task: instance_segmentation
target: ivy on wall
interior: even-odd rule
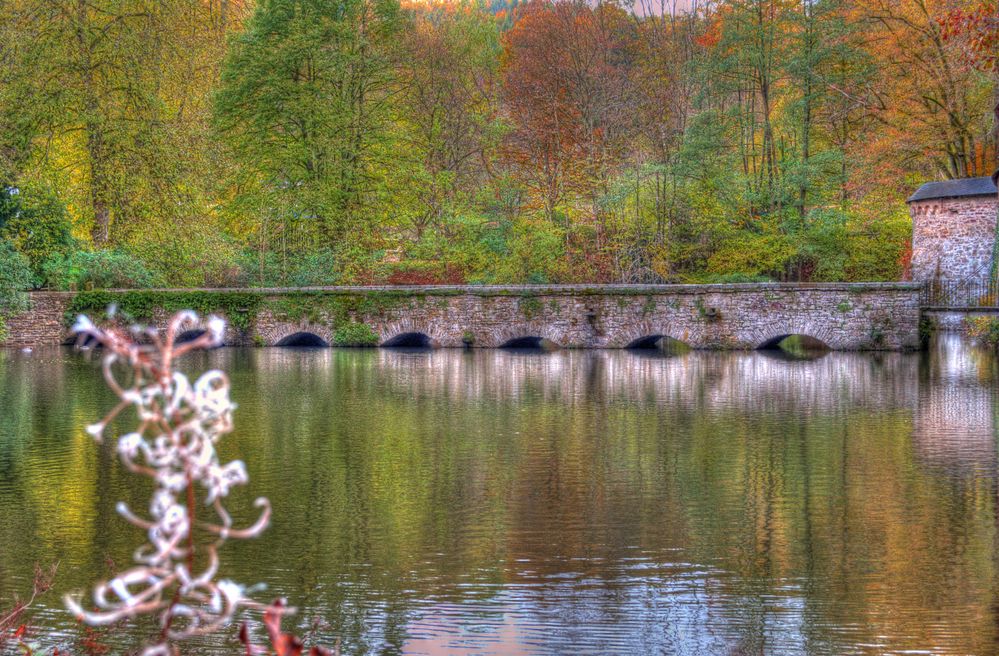
[[[106,319],[109,310],[113,308],[116,315],[128,321],[144,322],[152,319],[157,308],[170,314],[182,310],[192,310],[202,315],[221,314],[236,328],[246,330],[265,299],[263,294],[253,292],[207,291],[151,291],[135,290],[118,292],[100,291],[90,291],[77,293],[67,307],[65,319],[68,326],[81,313],[95,318]]]
[[[126,291],[86,291],[76,294],[69,304],[64,319],[69,326],[79,314],[85,314],[96,319],[107,319],[109,309],[114,308],[114,313],[127,321],[146,322],[152,320],[157,309],[170,314],[181,310],[192,310],[202,315],[213,314],[224,315],[231,325],[241,330],[248,330],[259,312],[266,310],[278,318],[294,322],[305,320],[326,323],[335,328],[350,323],[353,317],[381,315],[388,311],[402,307],[416,308],[431,302],[445,300],[430,298],[459,295],[459,290],[441,290],[430,293],[404,290],[374,290],[362,293],[348,293],[333,291],[290,291],[277,294],[272,292],[195,290],[189,291],[130,290]]]

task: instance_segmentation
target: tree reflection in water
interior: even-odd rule
[[[989,653],[999,637],[993,617],[999,590],[994,358],[948,338],[927,354],[829,354],[819,359],[789,362],[758,353],[692,353],[670,358],[636,357],[633,353],[562,351],[531,356],[499,351],[220,349],[191,367],[220,366],[232,373],[239,429],[221,455],[246,461],[257,492],[272,498],[275,525],[262,539],[233,547],[227,577],[262,580],[302,609],[301,623],[319,616],[323,641],[341,637],[346,652],[481,653],[869,653],[911,649],[950,653]],[[0,353],[0,525],[0,599],[30,586],[31,564],[62,559],[60,589],[76,589],[104,573],[105,558],[126,562],[131,538],[106,508],[108,498],[135,502],[144,497],[79,427],[110,401],[93,383],[94,364],[68,352]],[[39,616],[45,626],[66,630],[70,620],[56,607]],[[206,644],[199,653],[230,653],[227,646]]]

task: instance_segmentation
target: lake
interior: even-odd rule
[[[222,576],[267,586],[254,595],[264,601],[284,595],[300,612],[286,623],[350,654],[864,654],[897,653],[988,654],[999,649],[999,492],[996,357],[946,335],[924,353],[829,353],[808,360],[777,352],[664,354],[605,351],[528,353],[487,350],[221,349],[188,359],[189,371],[221,366],[232,376],[237,429],[220,444],[223,458],[245,460],[252,484],[234,493],[228,506],[252,517],[251,499],[263,494],[273,501],[274,521],[261,539],[226,544]],[[125,566],[145,536],[114,513],[117,500],[143,509],[149,483],[122,470],[111,444],[97,445],[83,429],[114,404],[93,359],[64,348],[27,353],[0,351],[0,607],[29,590],[33,565],[60,562],[55,589],[37,603],[33,621],[55,642],[76,631],[59,598]],[[198,644],[183,653],[239,653],[230,634]],[[100,638],[118,651],[136,643],[136,631],[117,627]]]

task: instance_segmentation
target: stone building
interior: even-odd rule
[[[999,203],[996,184],[988,177],[925,183],[907,200],[913,223],[911,278],[915,281],[938,280],[947,281],[986,280],[991,268]]]

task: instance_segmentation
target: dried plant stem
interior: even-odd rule
[[[141,518],[122,503],[117,507],[124,519],[146,531],[150,542],[135,552],[136,565],[94,588],[94,611],[86,611],[75,597],[66,597],[67,605],[80,619],[92,625],[104,625],[145,614],[156,615],[161,625],[159,640],[143,652],[146,656],[177,654],[176,641],[211,632],[229,623],[239,606],[255,605],[243,596],[243,587],[226,580],[215,581],[219,565],[218,550],[228,538],[249,538],[260,534],[269,523],[270,505],[263,497],[255,502],[262,515],[247,529],[233,529],[230,515],[221,503],[232,487],[249,481],[241,461],[220,465],[215,449],[216,442],[232,429],[233,405],[229,398],[229,380],[222,371],[207,371],[193,384],[172,366],[176,359],[193,350],[220,344],[225,324],[211,317],[204,325],[203,335],[187,343],[175,343],[181,327],[201,323],[195,314],[183,311],[172,318],[163,337],[153,330],[112,328],[100,329],[82,316],[74,327],[79,335],[103,347],[103,371],[106,382],[121,400],[105,418],[86,429],[99,441],[108,425],[126,409],[133,406],[139,422],[136,429],[117,438],[117,450],[124,465],[131,471],[152,478],[156,485],[149,507],[150,519]],[[198,518],[199,487],[204,489],[204,504],[215,511],[217,522],[205,522]],[[200,544],[194,530],[202,529],[208,538]],[[200,573],[197,555],[204,554]]]

